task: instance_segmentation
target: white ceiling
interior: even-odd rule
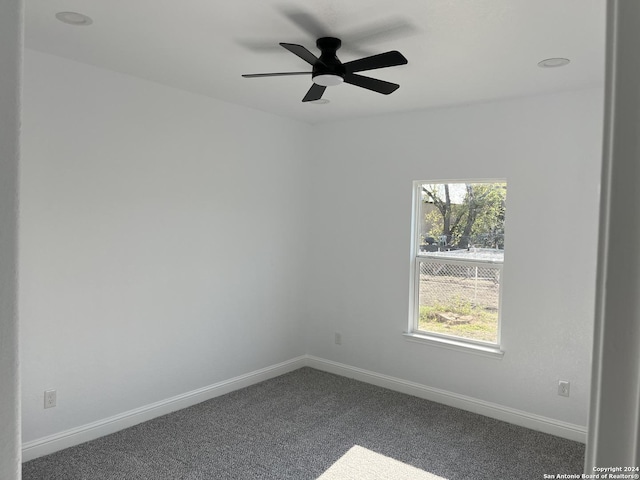
[[[26,0],[26,47],[310,123],[569,90],[603,85],[604,66],[605,0],[304,0]],[[401,85],[399,90],[386,96],[346,84],[328,88],[323,97],[331,100],[327,106],[300,102],[311,84],[310,76],[242,79],[242,73],[308,71],[309,65],[277,44],[281,42],[302,44],[316,55],[315,41],[318,36],[336,36],[344,41],[338,55],[343,62],[396,49],[408,59],[407,65],[360,73]],[[77,11],[93,18],[91,26],[73,27],[56,20],[56,12]],[[537,62],[550,57],[567,57],[572,63],[562,68],[539,69]]]

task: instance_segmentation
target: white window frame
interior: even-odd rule
[[[419,313],[419,288],[420,262],[435,258],[419,254],[420,242],[419,238],[421,222],[420,216],[422,197],[421,186],[425,184],[484,183],[507,183],[506,179],[488,179],[429,180],[413,181],[411,236],[410,265],[410,295],[408,328],[404,335],[407,340],[434,346],[501,359],[504,354],[501,341],[503,284],[502,268],[504,263],[487,261],[469,260],[461,260],[435,257],[438,262],[453,264],[472,264],[478,266],[489,266],[493,268],[499,267],[500,272],[497,341],[494,343],[424,331],[418,329]]]

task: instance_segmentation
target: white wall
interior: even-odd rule
[[[329,139],[328,153],[315,161],[311,173],[314,189],[312,193],[315,248],[307,269],[308,302],[307,354],[582,426],[586,425],[590,377],[590,348],[592,340],[602,125],[602,89],[319,125],[313,132],[318,138]],[[477,178],[506,178],[508,182],[505,265],[502,309],[504,358],[500,360],[409,342],[401,336],[408,324],[411,205],[412,180],[467,179]],[[571,381],[571,398],[557,396],[558,379]],[[333,345],[335,331],[342,333],[342,346]]]
[[[26,442],[102,419],[307,353],[320,357],[578,425],[586,425],[593,318],[602,106],[601,89],[311,126],[28,50],[25,59],[24,160],[21,176],[21,282],[24,436]],[[509,181],[503,320],[504,359],[498,360],[407,342],[401,334],[407,328],[412,179],[505,178]],[[306,148],[312,138],[332,139],[325,152],[315,155]],[[58,389],[58,407],[42,409],[43,390]],[[556,396],[558,378],[572,381],[571,398]],[[333,345],[333,332],[342,332],[343,346]],[[553,200],[554,215],[545,211]]]
[[[300,295],[296,288],[300,261],[303,186],[307,125],[28,50],[25,57],[21,240],[22,380],[23,430],[25,442],[92,422],[302,355]],[[58,389],[58,407],[43,410],[43,390]]]
[[[0,477],[4,480],[17,480],[20,476],[20,413],[18,357],[18,285],[17,274],[18,252],[18,173],[20,114],[20,87],[22,60],[23,16],[23,3],[19,1],[4,2],[0,3],[0,90]]]

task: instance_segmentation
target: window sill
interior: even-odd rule
[[[405,332],[403,335],[407,341],[435,346],[463,352],[473,354],[499,359],[503,358],[505,352],[498,347],[481,345],[442,337],[410,332]]]

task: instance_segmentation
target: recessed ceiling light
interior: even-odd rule
[[[64,23],[71,25],[78,26],[87,26],[92,24],[93,20],[89,17],[80,13],[74,12],[59,12],[55,15],[58,20]]]
[[[543,60],[538,63],[538,66],[542,68],[550,68],[561,67],[566,65],[570,63],[570,60],[566,58],[549,58],[544,60]]]
[[[324,105],[330,103],[330,101],[329,99],[321,98],[322,99],[314,100],[309,102],[305,102],[307,103],[319,105]]]

